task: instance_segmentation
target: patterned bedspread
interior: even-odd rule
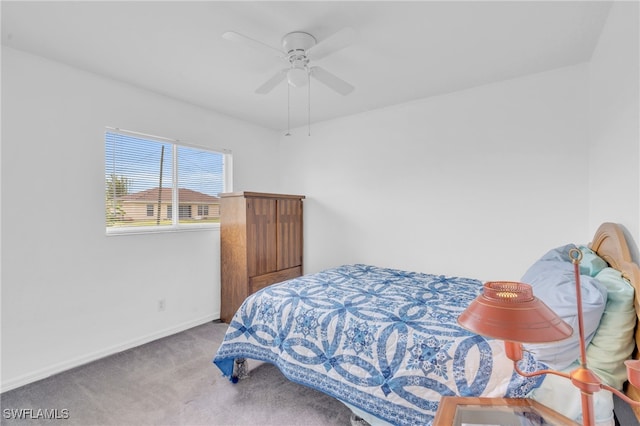
[[[513,373],[512,362],[505,357],[503,341],[490,340],[466,331],[457,325],[457,317],[481,291],[482,283],[478,280],[433,275],[362,265],[346,265],[270,286],[249,297],[234,316],[214,360],[225,376],[231,376],[234,358],[249,358],[273,363],[292,381],[314,388],[357,407],[393,424],[412,425],[431,425],[440,399],[445,395],[522,397],[541,384],[543,378],[525,379]],[[527,371],[545,367],[526,353],[520,368]]]

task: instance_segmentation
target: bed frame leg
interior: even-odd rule
[[[239,380],[249,377],[248,370],[247,360],[244,358],[238,358],[234,360],[234,365],[231,379],[234,384]]]

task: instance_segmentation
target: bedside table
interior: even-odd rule
[[[529,425],[533,426],[544,425],[571,425],[580,426],[579,424],[532,399],[508,398],[455,397],[442,397],[433,424],[440,426],[463,426],[483,425],[518,426]]]

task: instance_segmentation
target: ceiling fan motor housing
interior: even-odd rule
[[[284,49],[287,53],[289,57],[296,56],[305,55],[307,50],[314,46],[317,43],[315,38],[311,35],[307,33],[303,32],[293,32],[285,35],[282,40],[282,45]]]

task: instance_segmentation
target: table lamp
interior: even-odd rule
[[[631,405],[640,406],[640,402],[634,401],[618,390],[601,382],[598,376],[587,367],[586,347],[585,342],[579,264],[582,258],[582,252],[577,249],[570,249],[569,255],[574,266],[575,283],[576,289],[580,352],[580,366],[568,374],[553,370],[540,370],[529,373],[519,370],[518,363],[523,357],[522,343],[541,343],[558,341],[570,337],[573,332],[572,328],[540,300],[533,295],[532,287],[525,283],[501,281],[488,282],[484,284],[483,291],[458,318],[458,323],[464,328],[477,334],[505,341],[506,356],[513,361],[514,369],[520,376],[533,377],[545,374],[551,374],[567,378],[581,391],[581,401],[584,426],[593,426],[595,422],[593,394],[601,390],[608,390]],[[640,388],[640,360],[627,360],[625,364],[629,381],[633,385]]]

